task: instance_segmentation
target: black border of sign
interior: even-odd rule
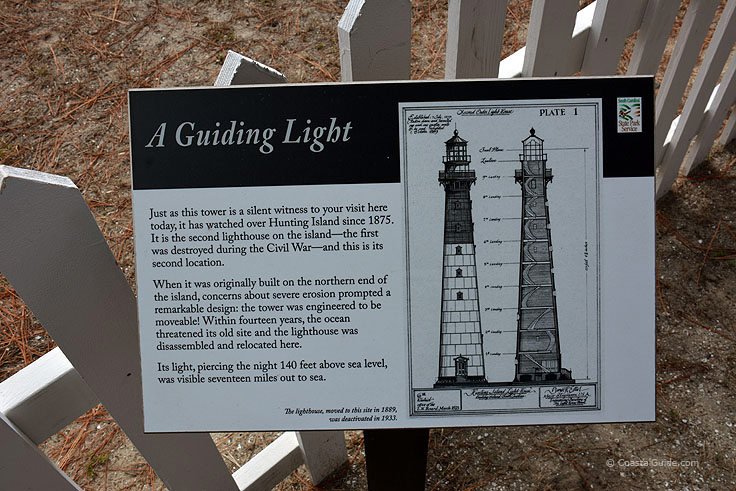
[[[133,89],[129,91],[130,136],[133,190],[252,186],[307,185],[400,182],[398,123],[395,112],[398,103],[442,101],[601,98],[603,115],[616,115],[617,96],[642,96],[642,133],[617,133],[617,121],[613,116],[603,118],[604,178],[654,176],[652,134],[654,122],[653,76],[609,77],[537,79],[391,82],[274,85],[219,88]],[[189,121],[203,129],[213,128],[218,121],[223,129],[232,120],[244,123],[245,128],[276,128],[274,151],[269,154],[261,154],[256,145],[189,147],[177,146],[172,135],[179,124]],[[313,152],[304,144],[280,144],[287,119],[295,119],[295,129],[310,120],[313,126],[327,124],[333,116],[339,123],[352,122],[351,140],[328,145],[320,152]],[[165,147],[147,146],[163,121],[167,123]]]

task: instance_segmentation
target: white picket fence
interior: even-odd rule
[[[270,489],[304,462],[316,484],[347,461],[342,432],[287,432],[231,475],[208,434],[143,434],[136,310],[134,296],[76,186],[65,178],[0,165],[0,270],[60,346],[0,384],[0,487],[7,489],[80,489],[38,449],[38,445],[101,401],[170,490]],[[627,74],[653,74],[657,69],[680,3],[674,0],[598,0],[578,12],[578,0],[533,0],[526,47],[500,61],[506,9],[506,0],[450,0],[448,11],[446,78],[594,75],[615,74],[627,36],[639,31]],[[672,186],[679,172],[688,173],[707,156],[721,127],[721,145],[736,137],[736,110],[727,115],[736,100],[735,61],[727,63],[736,39],[735,0],[727,1],[679,117],[675,117],[720,0],[691,0],[656,99],[655,156],[657,169],[656,196],[661,198]],[[342,81],[408,79],[410,74],[411,10],[410,0],[351,0],[338,25]],[[215,85],[284,82],[283,74],[230,52]]]

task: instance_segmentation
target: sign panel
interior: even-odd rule
[[[417,427],[652,420],[654,416],[654,210],[652,78],[641,77],[492,81],[375,83],[222,88],[133,90],[129,93],[134,216],[145,429],[152,432]],[[621,115],[622,102],[636,99],[635,113]]]

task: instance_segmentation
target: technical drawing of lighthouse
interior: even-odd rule
[[[440,320],[439,374],[435,387],[462,385],[487,385],[485,370],[478,289],[470,188],[476,181],[475,171],[469,168],[470,157],[467,153],[467,141],[461,138],[456,128],[452,137],[445,142],[446,154],[443,158],[444,169],[439,172],[439,183],[444,187],[445,197],[442,290],[442,302]]]
[[[520,251],[518,319],[515,383],[573,383],[571,371],[562,368],[559,342],[559,335],[548,204],[547,199],[547,185],[553,179],[551,169],[546,168],[547,155],[543,152],[543,140],[535,135],[533,127],[528,137],[522,141],[523,152],[520,156],[521,168],[515,170],[515,181],[521,185],[522,191],[521,236]]]

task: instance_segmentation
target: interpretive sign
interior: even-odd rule
[[[654,264],[653,81],[648,77],[537,80],[336,84],[134,90],[129,92],[134,217],[145,429],[152,432],[187,431],[381,428],[654,420]]]

